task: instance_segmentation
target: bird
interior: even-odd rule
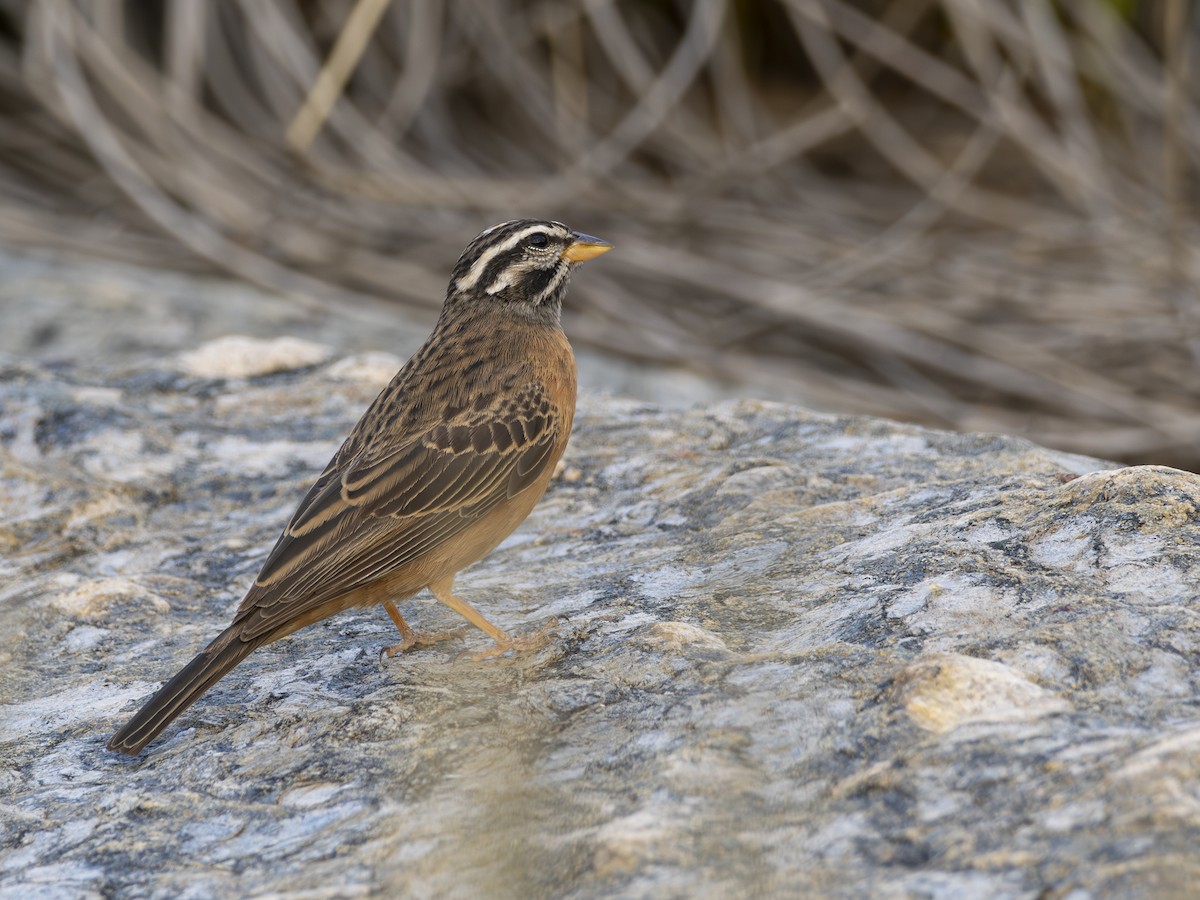
[[[546,489],[569,438],[575,409],[577,379],[574,355],[561,325],[561,308],[574,266],[611,250],[612,244],[553,221],[518,219],[487,228],[468,245],[453,268],[440,316],[430,336],[369,406],[296,509],[236,611],[231,624],[165,685],[107,742],[108,750],[135,756],[189,706],[256,649],[347,609],[382,605],[399,630],[402,641],[382,650],[380,658],[433,643],[448,635],[415,632],[402,617],[395,603],[428,588],[435,598],[491,637],[495,644],[479,656],[533,649],[548,641],[547,630],[512,637],[453,593],[456,574],[491,551],[527,517]]]

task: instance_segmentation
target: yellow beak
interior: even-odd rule
[[[573,241],[561,253],[562,258],[576,263],[590,260],[614,248],[611,244],[598,238],[586,234],[575,232]]]

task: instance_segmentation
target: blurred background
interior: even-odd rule
[[[873,414],[957,429],[1002,431],[1105,458],[1200,468],[1200,314],[1196,286],[1197,32],[1186,0],[411,0],[0,0],[0,247],[235,278],[339,315],[388,303],[426,328],[437,315],[452,262],[481,228],[519,215],[558,218],[619,247],[576,279],[565,324],[575,344],[653,373],[688,373],[722,393],[787,399],[826,411]],[[3,303],[37,302],[11,291]]]

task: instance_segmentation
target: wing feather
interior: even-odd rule
[[[387,575],[442,545],[502,502],[530,487],[544,475],[559,442],[560,417],[548,406],[544,391],[536,385],[522,393],[522,403],[515,409],[471,414],[472,418],[436,425],[381,458],[341,460],[336,456],[305,497],[240,606],[236,619],[242,622],[244,640],[271,632],[322,604]]]

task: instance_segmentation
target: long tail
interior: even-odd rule
[[[216,638],[147,702],[124,727],[117,731],[107,744],[107,749],[131,755],[137,754],[171,722],[255,649],[267,641],[260,639],[246,641],[241,639],[239,625],[235,624]]]

